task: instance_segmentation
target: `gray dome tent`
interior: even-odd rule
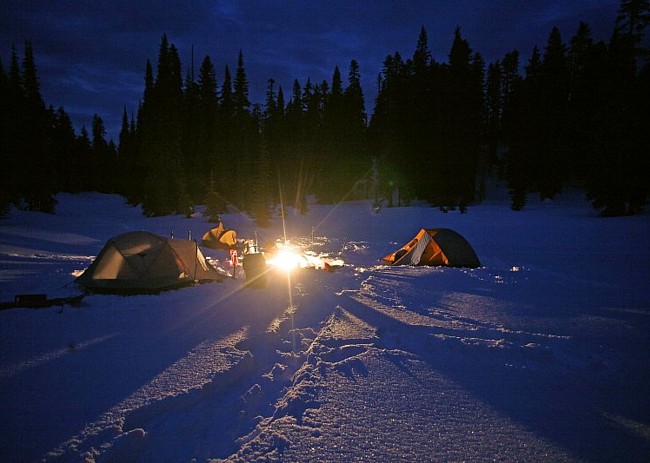
[[[198,282],[219,281],[223,278],[213,267],[208,264],[195,241],[168,239],[143,230],[125,233],[109,239],[95,260],[75,282],[86,289],[98,292],[126,292],[130,293],[153,292]]]

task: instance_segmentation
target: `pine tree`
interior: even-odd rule
[[[445,117],[447,121],[446,140],[447,152],[438,157],[438,161],[443,167],[444,183],[445,189],[442,193],[442,200],[449,205],[459,204],[463,207],[475,199],[475,186],[479,153],[481,126],[483,114],[483,99],[482,94],[484,66],[481,56],[473,55],[467,40],[462,37],[460,28],[457,28],[449,57],[449,75],[448,79],[449,99],[445,107]]]
[[[596,129],[599,139],[592,161],[587,184],[587,193],[594,207],[600,210],[602,216],[616,216],[637,213],[644,208],[650,191],[647,178],[648,156],[650,149],[646,134],[649,118],[647,109],[648,95],[646,74],[637,70],[638,57],[643,55],[641,44],[647,24],[648,6],[646,1],[622,1],[614,32],[608,46],[606,63],[603,70],[602,90],[603,98]]]
[[[319,202],[329,204],[341,200],[345,194],[344,187],[340,174],[342,169],[340,159],[345,156],[342,137],[344,108],[342,80],[339,68],[335,66],[332,76],[331,86],[325,81],[321,84],[319,93],[322,103],[322,111],[323,123],[321,131],[322,142],[320,146],[318,161],[321,167],[317,176],[318,180],[316,195]]]
[[[89,163],[90,165],[92,182],[98,192],[112,193],[116,191],[117,184],[116,179],[116,154],[114,146],[106,141],[106,131],[104,123],[101,117],[95,113],[92,120],[91,158]]]
[[[593,40],[590,26],[581,21],[571,41],[568,56],[569,88],[569,102],[567,118],[567,144],[568,152],[567,167],[569,179],[579,185],[584,185],[589,163],[598,147],[596,129],[603,98],[602,87],[603,70],[606,64],[606,46],[601,42],[597,44]]]
[[[143,102],[140,141],[140,154],[146,176],[144,180],[143,209],[146,215],[162,215],[175,212],[186,212],[190,207],[190,200],[187,190],[182,153],[182,139],[184,104],[182,89],[181,64],[176,47],[169,44],[166,35],[162,36],[159,52],[156,79],[152,86],[145,89],[145,98]],[[148,74],[145,78],[147,85],[151,85]]]
[[[186,73],[185,79],[182,90],[183,92],[183,107],[178,109],[183,112],[181,114],[181,135],[180,150],[182,162],[185,167],[187,172],[192,175],[193,180],[191,184],[187,186],[188,192],[194,203],[199,202],[195,200],[202,194],[207,183],[207,179],[202,175],[203,171],[201,165],[206,155],[203,149],[203,137],[204,133],[202,125],[203,118],[200,112],[200,94],[199,85],[194,77],[194,69],[193,62],[191,68]]]
[[[645,36],[645,32],[650,23],[650,0],[622,0],[619,7],[615,27],[614,33],[619,36],[625,36],[631,39],[635,48],[643,55],[648,56],[648,49],[639,48],[642,43]]]
[[[79,135],[75,141],[75,157],[78,161],[79,171],[79,186],[81,191],[93,191],[96,185],[92,181],[92,177],[93,172],[91,169],[92,148],[90,138],[87,129],[84,124],[81,129]]]
[[[0,59],[0,144],[5,147],[10,146],[10,141],[11,137],[10,130],[10,115],[9,110],[10,106],[9,91],[9,82],[8,77]],[[10,151],[6,149],[0,150],[0,164],[3,168],[0,172],[0,217],[4,216],[8,210],[11,200],[9,179],[13,173],[9,170],[10,164]]]
[[[232,86],[232,81],[230,72],[228,67],[226,65],[224,75],[224,81],[222,87],[219,103],[220,109],[225,118],[231,118],[234,113],[234,100]]]
[[[31,42],[26,42],[24,55],[22,80],[24,88],[25,96],[29,103],[39,107],[40,110],[44,109],[44,102],[40,90],[40,83],[37,74],[36,66]]]
[[[501,134],[499,138],[499,149],[501,156],[497,157],[498,173],[501,178],[506,177],[506,171],[507,161],[503,154],[509,145],[512,149],[512,141],[517,139],[516,127],[519,121],[516,113],[517,103],[517,99],[521,89],[522,79],[519,73],[519,52],[515,50],[506,54],[503,59],[501,65],[502,77],[501,94],[502,104],[501,127]]]
[[[307,212],[308,208],[306,196],[309,193],[305,181],[308,176],[305,169],[308,165],[308,157],[307,148],[309,144],[305,119],[305,105],[303,99],[301,83],[295,78],[292,88],[292,95],[286,107],[283,132],[284,144],[276,162],[283,177],[290,172],[292,177],[283,183],[287,201],[298,211],[303,214]]]
[[[518,117],[515,113],[515,97],[521,84],[521,77],[519,73],[519,52],[515,50],[504,55],[503,59],[490,65],[488,69],[485,100],[487,131],[487,168],[490,170],[497,166],[497,175],[501,177],[505,175],[505,163],[503,157],[504,148],[509,145],[512,135],[516,135],[513,130],[513,124],[518,122]]]
[[[215,69],[209,56],[205,56],[199,71],[198,84],[195,88],[195,95],[192,100],[195,104],[194,110],[188,108],[187,120],[189,144],[187,156],[188,160],[188,166],[194,171],[193,182],[196,186],[192,192],[194,197],[201,199],[210,179],[210,172],[219,165],[220,159],[217,148],[219,142],[218,135],[219,118],[218,95],[218,86]]]
[[[92,148],[97,154],[101,154],[103,152],[108,148],[108,144],[106,140],[106,129],[104,123],[102,119],[98,114],[94,114],[92,120]]]
[[[225,189],[220,193],[225,197],[230,190],[228,185],[233,175],[232,171],[235,157],[239,153],[238,149],[237,132],[239,129],[235,116],[235,107],[231,74],[228,66],[226,65],[224,71],[223,82],[221,86],[221,90],[217,95],[218,100],[217,109],[217,123],[215,137],[216,142],[214,151],[208,169],[208,173],[215,191],[219,191],[220,187]],[[231,196],[230,201],[234,200]]]
[[[129,155],[128,154],[131,132],[130,134],[130,125],[126,106],[124,106],[123,111],[121,129],[119,135],[119,153],[120,157]]]
[[[75,143],[76,139],[74,129],[70,118],[63,108],[59,107],[55,112],[51,107],[49,111],[50,123],[50,155],[57,160],[57,191],[63,191],[75,193],[80,192],[80,181],[79,162],[75,155]]]
[[[16,139],[17,143],[15,155],[20,156],[17,180],[19,191],[23,191],[22,196],[28,209],[46,212],[54,212],[56,201],[53,195],[56,191],[56,186],[58,182],[56,164],[48,149],[48,127],[49,117],[40,90],[40,86],[32,47],[30,42],[25,42],[24,55],[21,74],[17,69],[15,54],[12,58],[12,69],[10,75],[10,82],[18,92],[18,99],[16,108],[18,112]]]
[[[127,201],[137,203],[133,186],[137,181],[138,177],[135,161],[137,146],[136,141],[135,124],[134,120],[129,121],[126,105],[123,110],[121,129],[119,135],[119,144],[116,168],[117,175],[119,179],[119,183],[117,186],[117,191],[126,197]]]
[[[426,171],[437,164],[441,164],[444,150],[440,136],[442,101],[439,97],[444,91],[439,86],[443,83],[439,80],[441,67],[433,62],[428,46],[428,40],[426,30],[422,27],[419,34],[417,44],[411,60],[407,61],[400,72],[404,80],[408,82],[401,90],[398,98],[400,117],[403,121],[400,128],[403,147],[406,153],[413,153],[423,164],[424,168],[413,171],[409,168],[406,159],[400,161],[405,172],[409,172],[410,182],[413,186],[415,195],[432,203],[436,202],[436,198],[440,196],[437,187],[428,182]],[[404,181],[401,188],[404,190]]]
[[[267,120],[272,118],[276,116],[277,109],[275,89],[275,85],[276,81],[272,79],[268,79],[267,84],[265,107],[264,115]]]
[[[238,62],[234,84],[234,104],[236,113],[240,116],[250,107],[251,103],[249,99],[249,85],[244,65],[243,53],[240,49],[238,57]]]
[[[570,156],[567,149],[567,119],[569,98],[568,93],[568,71],[566,51],[559,29],[554,27],[549,36],[540,70],[540,85],[541,135],[540,140],[541,146],[539,156],[536,163],[538,179],[537,183],[540,193],[540,199],[553,198],[562,191],[562,185],[568,177],[567,170],[567,162]]]
[[[228,180],[229,184],[237,184],[237,189],[227,188],[236,195],[231,199],[233,203],[242,209],[246,209],[252,192],[252,178],[248,175],[259,147],[259,133],[258,120],[249,109],[251,105],[249,98],[249,85],[244,64],[243,54],[240,49],[234,84],[233,100],[234,104],[234,118],[232,122],[232,151],[227,154],[229,162],[224,165],[227,169]]]
[[[347,148],[350,154],[347,168],[348,176],[348,189],[353,192],[352,198],[368,198],[370,193],[368,174],[371,166],[371,162],[367,147],[367,117],[365,109],[365,100],[361,82],[361,75],[359,65],[356,60],[351,60],[348,74],[348,85],[344,92],[345,121],[344,125]],[[358,189],[363,184],[364,188]]]
[[[413,56],[414,69],[416,74],[425,72],[431,64],[432,60],[432,56],[430,51],[428,47],[428,40],[427,33],[423,25],[418,38],[415,52]]]
[[[485,98],[486,120],[486,141],[487,145],[486,168],[492,168],[497,162],[499,145],[501,140],[502,132],[502,121],[504,109],[504,104],[502,88],[503,88],[503,75],[501,62],[497,60],[495,63],[491,63],[488,67],[486,78],[486,91]]]
[[[15,44],[12,44],[11,56],[10,63],[10,68],[8,76],[8,81],[9,91],[13,93],[17,96],[24,96],[23,77],[20,68],[18,56]]]
[[[405,65],[400,54],[397,52],[393,55],[387,56],[383,63],[382,71],[378,78],[378,84],[379,90],[370,124],[370,149],[378,157],[381,188],[381,196],[387,199],[387,207],[392,207],[397,198],[397,206],[401,205],[401,193],[409,190],[407,171],[408,167],[404,162],[408,157],[408,151],[404,139],[404,128],[407,124],[407,115],[403,109],[404,95],[407,88]]]
[[[248,210],[254,218],[257,225],[264,227],[268,226],[270,217],[270,212],[272,201],[270,174],[270,157],[263,139],[260,142],[260,147],[254,165],[251,181],[251,194],[249,198]]]
[[[527,193],[533,189],[534,174],[533,161],[538,154],[541,141],[539,134],[540,123],[539,119],[541,112],[539,100],[539,94],[541,59],[539,48],[534,46],[529,62],[525,68],[525,79],[516,82],[508,100],[504,105],[504,129],[507,148],[505,172],[511,201],[511,209],[517,211],[523,209],[527,200]]]

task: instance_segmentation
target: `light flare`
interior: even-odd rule
[[[286,271],[290,271],[300,267],[301,257],[300,255],[289,249],[282,250],[272,258],[266,262],[269,264],[278,267]]]

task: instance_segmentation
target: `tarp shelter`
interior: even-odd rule
[[[237,231],[226,229],[221,221],[218,226],[205,233],[202,238],[202,244],[207,247],[214,249],[228,250],[235,247],[237,243]]]
[[[382,258],[382,260],[394,265],[419,265],[476,268],[481,265],[477,256],[470,244],[459,234],[453,230],[442,228],[434,229],[421,229],[418,234],[400,249]]]
[[[154,292],[197,282],[218,281],[223,278],[214,268],[207,263],[195,240],[177,240],[165,238],[146,231],[136,231],[122,234],[110,239],[90,266],[76,280],[77,284],[92,291],[109,292]]]

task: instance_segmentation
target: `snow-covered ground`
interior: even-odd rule
[[[605,461],[650,461],[650,215],[611,219],[600,218],[579,195],[567,195],[552,202],[530,202],[523,212],[511,212],[506,201],[486,202],[463,214],[426,207],[385,208],[375,214],[368,202],[345,203],[335,207],[314,205],[305,217],[288,212],[286,231],[293,246],[317,264],[287,272],[272,266],[264,288],[246,287],[241,269],[238,278],[151,295],[128,296],[88,295],[80,306],[0,311],[0,459],[4,462],[33,461],[228,462]],[[0,222],[0,301],[12,300],[16,294],[47,293],[50,298],[76,294],[72,276],[88,266],[109,237],[131,230],[146,230],[167,236],[198,238],[212,226],[202,216],[146,218],[116,195],[60,195],[56,216],[15,210]],[[477,269],[387,267],[377,260],[402,245],[424,227],[451,227],[473,244],[483,266]],[[243,214],[223,214],[225,225],[238,231],[241,239],[257,237],[268,251],[284,233],[278,218],[262,230]],[[203,250],[215,264],[228,271],[226,251]],[[345,266],[333,272],[323,271],[317,263],[343,261]]]

